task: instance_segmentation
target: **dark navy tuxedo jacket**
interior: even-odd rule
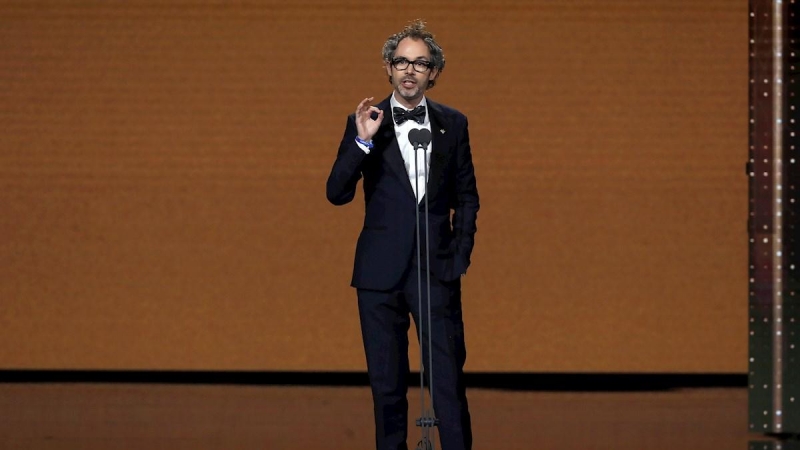
[[[414,194],[395,135],[389,98],[375,106],[384,111],[383,121],[373,140],[374,146],[368,155],[354,142],[357,135],[354,113],[348,117],[345,131],[327,183],[327,198],[332,204],[341,205],[350,202],[354,197],[358,182],[362,177],[365,202],[365,219],[356,247],[352,286],[363,289],[378,290],[389,290],[395,287],[407,270],[416,253],[416,213],[415,208],[419,208],[422,250],[428,253],[431,273],[443,282],[454,281],[467,271],[473,249],[479,200],[470,147],[467,118],[458,111],[427,99],[432,136],[432,149],[426,194],[428,205],[429,246],[425,247],[425,199],[417,205]],[[421,253],[422,268],[426,263],[426,255]]]

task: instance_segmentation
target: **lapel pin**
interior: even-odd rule
[[[441,134],[445,134],[446,130],[445,129],[441,129],[439,130]]]

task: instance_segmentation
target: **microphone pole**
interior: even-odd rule
[[[435,416],[433,386],[432,361],[432,338],[430,292],[430,250],[428,185],[429,163],[427,155],[432,136],[429,129],[411,129],[408,134],[408,139],[414,149],[416,197],[415,197],[417,252],[417,265],[419,312],[420,374],[421,417],[416,422],[417,426],[422,428],[422,436],[416,450],[433,450],[434,446],[431,436],[431,431],[434,426],[438,426],[439,421]],[[423,161],[426,192],[424,196],[425,232],[425,243],[426,253],[425,270],[427,309],[427,343],[423,338],[423,330],[426,322],[423,318],[422,283],[421,245],[419,207],[419,163],[418,150],[423,150]],[[426,342],[429,360],[428,369],[428,383],[431,405],[430,411],[426,411],[424,393],[424,350]]]

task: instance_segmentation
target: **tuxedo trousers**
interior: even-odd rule
[[[466,354],[462,313],[460,280],[445,283],[430,275],[430,308],[428,308],[426,281],[429,275],[426,271],[418,275],[416,254],[406,273],[395,288],[387,291],[357,289],[360,323],[373,399],[377,450],[407,450],[408,406],[407,398],[409,374],[408,346],[409,316],[414,320],[418,337],[420,326],[423,334],[421,343],[426,384],[432,375],[432,398],[435,414],[439,421],[438,432],[442,450],[469,450],[472,446],[471,422],[466,395],[463,370]],[[422,311],[418,289],[418,280],[422,287]],[[430,323],[427,315],[430,309]]]

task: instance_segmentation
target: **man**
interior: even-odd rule
[[[472,444],[471,426],[463,378],[463,367],[466,356],[462,316],[460,278],[467,272],[473,247],[479,201],[473,166],[466,117],[458,111],[425,98],[426,90],[433,87],[445,64],[443,51],[420,20],[388,38],[383,48],[384,65],[394,92],[383,101],[372,107],[372,97],[363,99],[350,116],[327,185],[327,198],[335,205],[348,204],[354,197],[358,181],[362,178],[366,206],[364,224],[357,243],[352,284],[357,290],[361,328],[374,404],[377,449],[382,450],[406,449],[408,404],[407,399],[409,313],[413,318],[418,331],[422,320],[425,373],[432,374],[432,397],[442,450],[470,449]],[[409,142],[409,132],[416,129],[429,130],[433,141],[424,149]],[[418,287],[430,280],[431,337],[428,337],[428,313],[427,288],[422,289],[422,307]],[[417,254],[417,216],[419,216],[421,255]],[[424,237],[427,222],[430,237]],[[433,355],[428,355],[428,338]]]

